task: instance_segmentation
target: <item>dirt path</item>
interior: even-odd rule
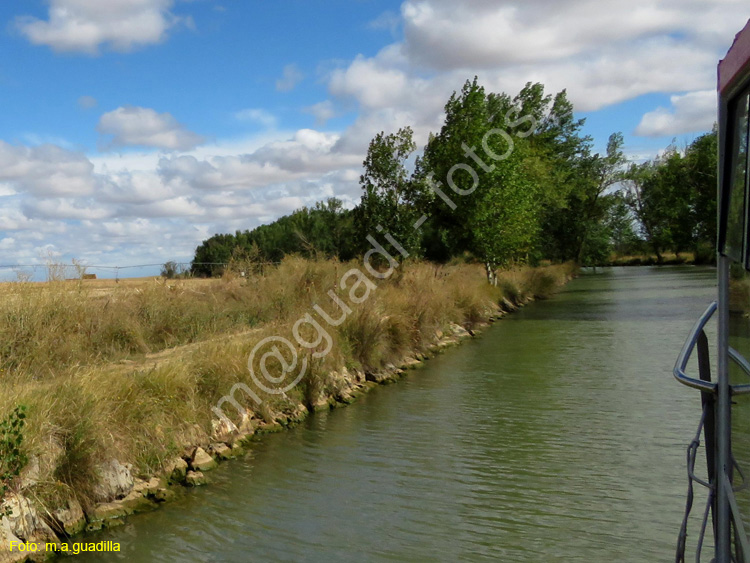
[[[239,340],[254,333],[260,331],[263,327],[257,327],[252,329],[232,333],[222,334],[203,340],[173,347],[151,353],[131,359],[124,359],[116,362],[101,364],[100,369],[117,372],[137,371],[146,368],[154,369],[158,365],[192,353],[200,347],[221,341],[230,341]]]

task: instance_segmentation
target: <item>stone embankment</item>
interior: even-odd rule
[[[59,553],[61,544],[70,543],[73,537],[85,531],[89,532],[120,525],[127,516],[154,509],[173,498],[185,487],[195,487],[207,484],[206,474],[223,462],[243,455],[245,448],[262,434],[279,431],[297,424],[306,418],[311,410],[323,410],[352,403],[361,395],[375,387],[395,381],[407,370],[420,366],[426,359],[474,335],[491,323],[532,300],[528,297],[516,305],[505,299],[498,307],[484,311],[485,322],[479,323],[470,331],[454,323],[445,332],[438,330],[427,352],[404,357],[399,366],[390,364],[383,370],[375,373],[348,370],[344,366],[330,376],[338,382],[336,395],[328,395],[323,391],[309,401],[310,408],[300,403],[289,413],[272,413],[260,420],[248,409],[239,427],[229,428],[215,423],[212,442],[185,447],[182,456],[171,460],[164,465],[162,473],[147,480],[135,478],[132,465],[113,459],[97,467],[98,480],[95,502],[88,508],[74,498],[66,499],[57,510],[43,510],[27,492],[34,483],[39,461],[30,463],[17,490],[5,501],[6,514],[0,521],[0,563],[12,563],[43,560],[54,556],[53,549]],[[8,549],[12,542],[37,543],[41,548],[34,553]]]

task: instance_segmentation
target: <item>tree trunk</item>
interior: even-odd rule
[[[663,262],[663,257],[660,251],[659,247],[656,242],[652,242],[652,247],[656,255],[658,264],[662,264]]]
[[[493,264],[488,260],[485,264],[487,278],[490,285],[497,286],[497,278],[496,271]]]
[[[582,264],[582,260],[584,248],[586,241],[586,235],[585,232],[579,244],[575,260],[576,264],[580,265]]]

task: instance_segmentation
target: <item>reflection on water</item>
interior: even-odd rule
[[[354,406],[312,417],[297,429],[263,439],[243,461],[227,463],[211,474],[215,483],[157,511],[134,518],[124,527],[92,536],[88,540],[114,539],[123,545],[122,561],[427,561],[481,560],[520,561],[665,561],[672,560],[686,493],[685,450],[699,420],[699,394],[677,384],[669,373],[686,334],[714,294],[714,270],[682,267],[615,269],[579,278],[554,300],[536,303],[500,322],[481,337],[438,357],[397,384],[377,389]],[[79,557],[83,561],[114,560],[115,555]]]

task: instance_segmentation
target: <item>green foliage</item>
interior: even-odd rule
[[[705,244],[715,248],[717,228],[716,220],[717,216],[717,173],[718,151],[718,136],[716,126],[712,131],[696,138],[687,149],[685,154],[684,163],[687,170],[688,188],[690,194],[692,217],[695,222],[694,233],[694,240],[698,246]]]
[[[194,275],[208,277],[221,275],[229,264],[240,262],[249,266],[279,262],[285,255],[298,254],[307,257],[336,257],[344,261],[353,258],[355,254],[354,215],[351,210],[344,209],[341,200],[332,197],[325,202],[319,202],[310,208],[305,207],[266,225],[259,226],[251,231],[237,231],[233,234],[216,234],[197,247],[191,270]]]
[[[580,254],[579,264],[583,266],[592,266],[605,263],[608,261],[612,248],[612,243],[611,230],[605,221],[594,221],[589,227],[587,231]]]
[[[17,406],[11,413],[0,422],[0,500],[5,497],[13,481],[27,463],[27,457],[22,450],[23,438],[23,431],[26,415],[24,406]],[[9,515],[7,509],[0,515]]]
[[[643,241],[638,235],[636,231],[636,220],[625,196],[619,191],[606,196],[608,207],[607,216],[605,220],[605,224],[611,244],[611,250],[620,256],[638,254],[643,253]]]
[[[237,235],[225,234],[216,234],[203,242],[196,250],[192,265],[191,270],[194,275],[207,277],[219,275],[223,272],[223,265],[230,261],[233,251],[238,245],[239,231]]]
[[[51,476],[55,481],[63,484],[77,492],[78,497],[83,503],[85,508],[90,506],[94,487],[98,480],[98,476],[95,468],[98,460],[97,456],[100,450],[100,445],[97,440],[95,417],[93,413],[94,406],[92,401],[82,397],[76,397],[74,405],[78,410],[74,411],[69,404],[55,412],[56,424],[56,439],[62,450]],[[67,389],[63,392],[71,393],[71,389]]]
[[[352,212],[343,208],[342,202],[334,197],[324,202],[318,202],[313,208],[303,208],[270,224],[237,235],[237,243],[240,248],[249,249],[255,244],[258,248],[260,259],[271,262],[279,262],[286,254],[300,254],[307,257],[319,256],[324,257],[337,257],[344,261],[354,256],[352,244],[354,226]]]
[[[416,148],[411,128],[406,127],[393,134],[379,133],[370,143],[366,157],[363,163],[364,172],[360,179],[360,183],[364,192],[355,213],[357,228],[357,239],[361,250],[365,251],[371,247],[367,237],[376,237],[378,232],[389,233],[407,253],[414,254],[419,251],[419,233],[412,227],[417,217],[417,211],[409,201],[413,194],[413,190],[405,162]],[[399,256],[399,250],[388,241],[384,245],[394,257]]]
[[[611,135],[606,155],[591,154],[592,138],[581,134],[584,119],[576,119],[566,92],[562,91],[553,98],[523,93],[519,96],[526,100],[534,99],[541,110],[526,102],[523,109],[540,119],[537,132],[529,138],[531,149],[526,156],[526,168],[541,188],[538,196],[541,203],[539,211],[540,235],[531,254],[537,259],[544,258],[561,261],[590,259],[593,254],[602,253],[608,243],[601,227],[609,205],[600,199],[617,180],[618,171],[624,160],[621,149],[623,140],[620,134]],[[527,85],[526,90],[535,88]]]
[[[699,137],[682,153],[672,148],[654,161],[628,167],[622,133],[612,133],[604,153],[593,153],[593,139],[582,132],[585,120],[577,118],[565,90],[553,95],[546,94],[543,84],[529,83],[516,95],[487,92],[476,77],[451,95],[445,106],[445,120],[439,132],[431,134],[422,154],[410,165],[416,146],[410,126],[393,133],[379,132],[370,142],[360,179],[362,195],[359,205],[348,211],[336,198],[305,208],[253,230],[212,236],[197,248],[191,273],[204,276],[221,275],[229,262],[238,271],[258,271],[263,263],[278,262],[286,255],[297,254],[307,257],[335,257],[344,262],[370,250],[372,236],[398,261],[403,253],[445,263],[455,259],[483,262],[490,282],[496,282],[493,272],[501,265],[547,260],[585,264],[609,263],[612,251],[619,255],[654,253],[661,264],[664,251],[680,252],[691,251],[701,259],[711,259],[716,229],[716,181],[717,131]]]
[[[661,263],[664,251],[681,252],[691,250],[701,257],[712,256],[716,235],[716,188],[717,136],[715,128],[711,133],[700,136],[688,146],[683,155],[673,145],[659,158],[637,165],[631,165],[626,176],[625,198],[640,222],[643,236]]]
[[[543,86],[529,84],[513,100],[506,94],[487,94],[476,78],[466,82],[461,92],[452,95],[445,107],[445,124],[437,135],[432,136],[416,166],[414,185],[418,187],[414,199],[417,208],[430,217],[424,246],[428,257],[459,256],[467,252],[486,264],[489,276],[499,265],[525,260],[534,245],[538,233],[540,204],[546,197],[540,181],[540,156],[529,139],[534,133],[534,123],[544,119],[549,111],[550,97],[544,97]],[[454,202],[451,206],[435,189],[436,185]]]
[[[703,265],[716,263],[716,252],[715,245],[710,243],[702,242],[697,245],[697,246],[694,252],[694,258],[693,263],[696,265]]]
[[[602,248],[600,232],[587,244],[587,238],[605,218],[607,207],[597,201],[612,183],[622,159],[622,136],[612,136],[606,156],[590,155],[591,138],[580,134],[584,121],[576,118],[565,91],[548,96],[541,84],[528,83],[514,98],[505,93],[487,93],[476,77],[452,95],[445,105],[445,121],[439,132],[431,135],[422,155],[415,160],[413,173],[409,164],[416,147],[411,128],[403,127],[394,133],[379,132],[370,142],[360,179],[362,198],[355,210],[345,210],[337,199],[303,209],[253,230],[213,236],[197,248],[192,273],[205,276],[220,275],[230,262],[245,272],[253,263],[278,262],[286,255],[334,257],[344,261],[369,251],[372,237],[398,260],[406,253],[442,262],[457,258],[481,261],[491,282],[498,266],[550,258],[562,260],[582,259],[582,253]]]

